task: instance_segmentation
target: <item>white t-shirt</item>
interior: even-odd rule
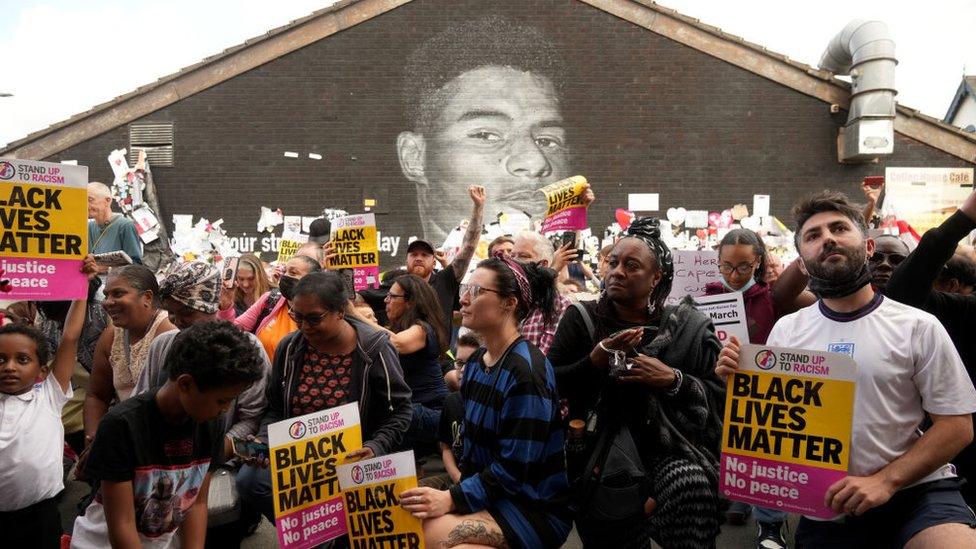
[[[927,412],[939,415],[962,415],[976,412],[976,391],[946,331],[934,316],[877,294],[871,304],[853,313],[835,313],[819,302],[782,318],[776,323],[767,341],[767,345],[799,348],[848,354],[857,362],[857,380],[852,432],[849,475],[866,476],[873,474],[907,452],[921,435],[918,429]],[[955,476],[953,466],[946,464],[920,480],[916,484]]]
[[[63,391],[52,373],[41,383],[35,384],[31,390],[21,395],[0,394],[0,512],[19,510],[57,495],[63,488],[63,458],[64,430],[61,418],[61,412],[64,405],[72,396],[72,390]]]

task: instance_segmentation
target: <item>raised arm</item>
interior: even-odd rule
[[[480,240],[483,226],[483,215],[486,198],[486,189],[481,186],[473,185],[467,188],[473,204],[473,210],[459,251],[451,264],[457,281],[459,281],[464,277],[474,253]]]
[[[938,227],[929,230],[923,235],[917,248],[894,271],[886,287],[885,295],[895,300],[914,307],[921,307],[931,293],[932,285],[946,261],[952,257],[959,241],[976,227],[976,190],[967,197],[958,212],[948,218]]]
[[[75,364],[77,360],[77,350],[84,322],[87,303],[87,300],[76,300],[71,303],[66,318],[62,338],[54,359],[52,373],[59,384],[63,392],[67,392],[70,387],[70,382]]]
[[[776,316],[779,317],[789,314],[816,302],[816,295],[806,290],[810,278],[800,267],[801,258],[796,258],[783,272],[772,286],[771,290]]]

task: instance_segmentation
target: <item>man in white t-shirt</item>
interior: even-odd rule
[[[848,476],[829,487],[824,501],[843,517],[832,522],[802,518],[795,537],[799,547],[976,547],[976,518],[961,497],[955,471],[948,462],[974,438],[971,415],[976,409],[976,391],[944,328],[932,315],[883,297],[872,288],[866,260],[875,249],[859,211],[840,193],[826,191],[807,197],[794,207],[797,247],[811,281],[809,286],[821,299],[817,303],[779,320],[768,337],[768,345],[845,353],[857,361],[858,373]],[[722,350],[715,372],[723,379],[736,370],[739,344],[736,339]],[[932,424],[924,432],[920,429],[928,417]]]

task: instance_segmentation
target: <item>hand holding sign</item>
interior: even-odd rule
[[[856,516],[860,515],[871,509],[887,502],[897,490],[897,487],[887,481],[880,472],[868,477],[846,477],[830,486],[825,496],[825,504],[836,512]]]
[[[419,519],[427,519],[440,517],[450,512],[455,508],[450,492],[445,490],[438,490],[427,487],[419,487],[402,492],[400,499],[402,508],[408,511],[415,517]]]
[[[346,461],[349,462],[357,461],[367,459],[371,459],[375,456],[374,452],[371,448],[364,446],[364,447],[351,452],[346,455]]]
[[[723,382],[731,375],[738,371],[740,343],[737,337],[732,336],[729,342],[723,348],[720,353],[716,366],[715,373]]]

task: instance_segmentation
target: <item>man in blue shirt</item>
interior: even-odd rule
[[[113,213],[111,208],[112,200],[111,192],[105,184],[92,182],[88,184],[88,214],[89,218],[88,227],[89,253],[97,254],[123,250],[135,263],[141,263],[142,250],[139,238],[133,221],[119,213]],[[103,274],[108,268],[100,267],[99,272]]]

